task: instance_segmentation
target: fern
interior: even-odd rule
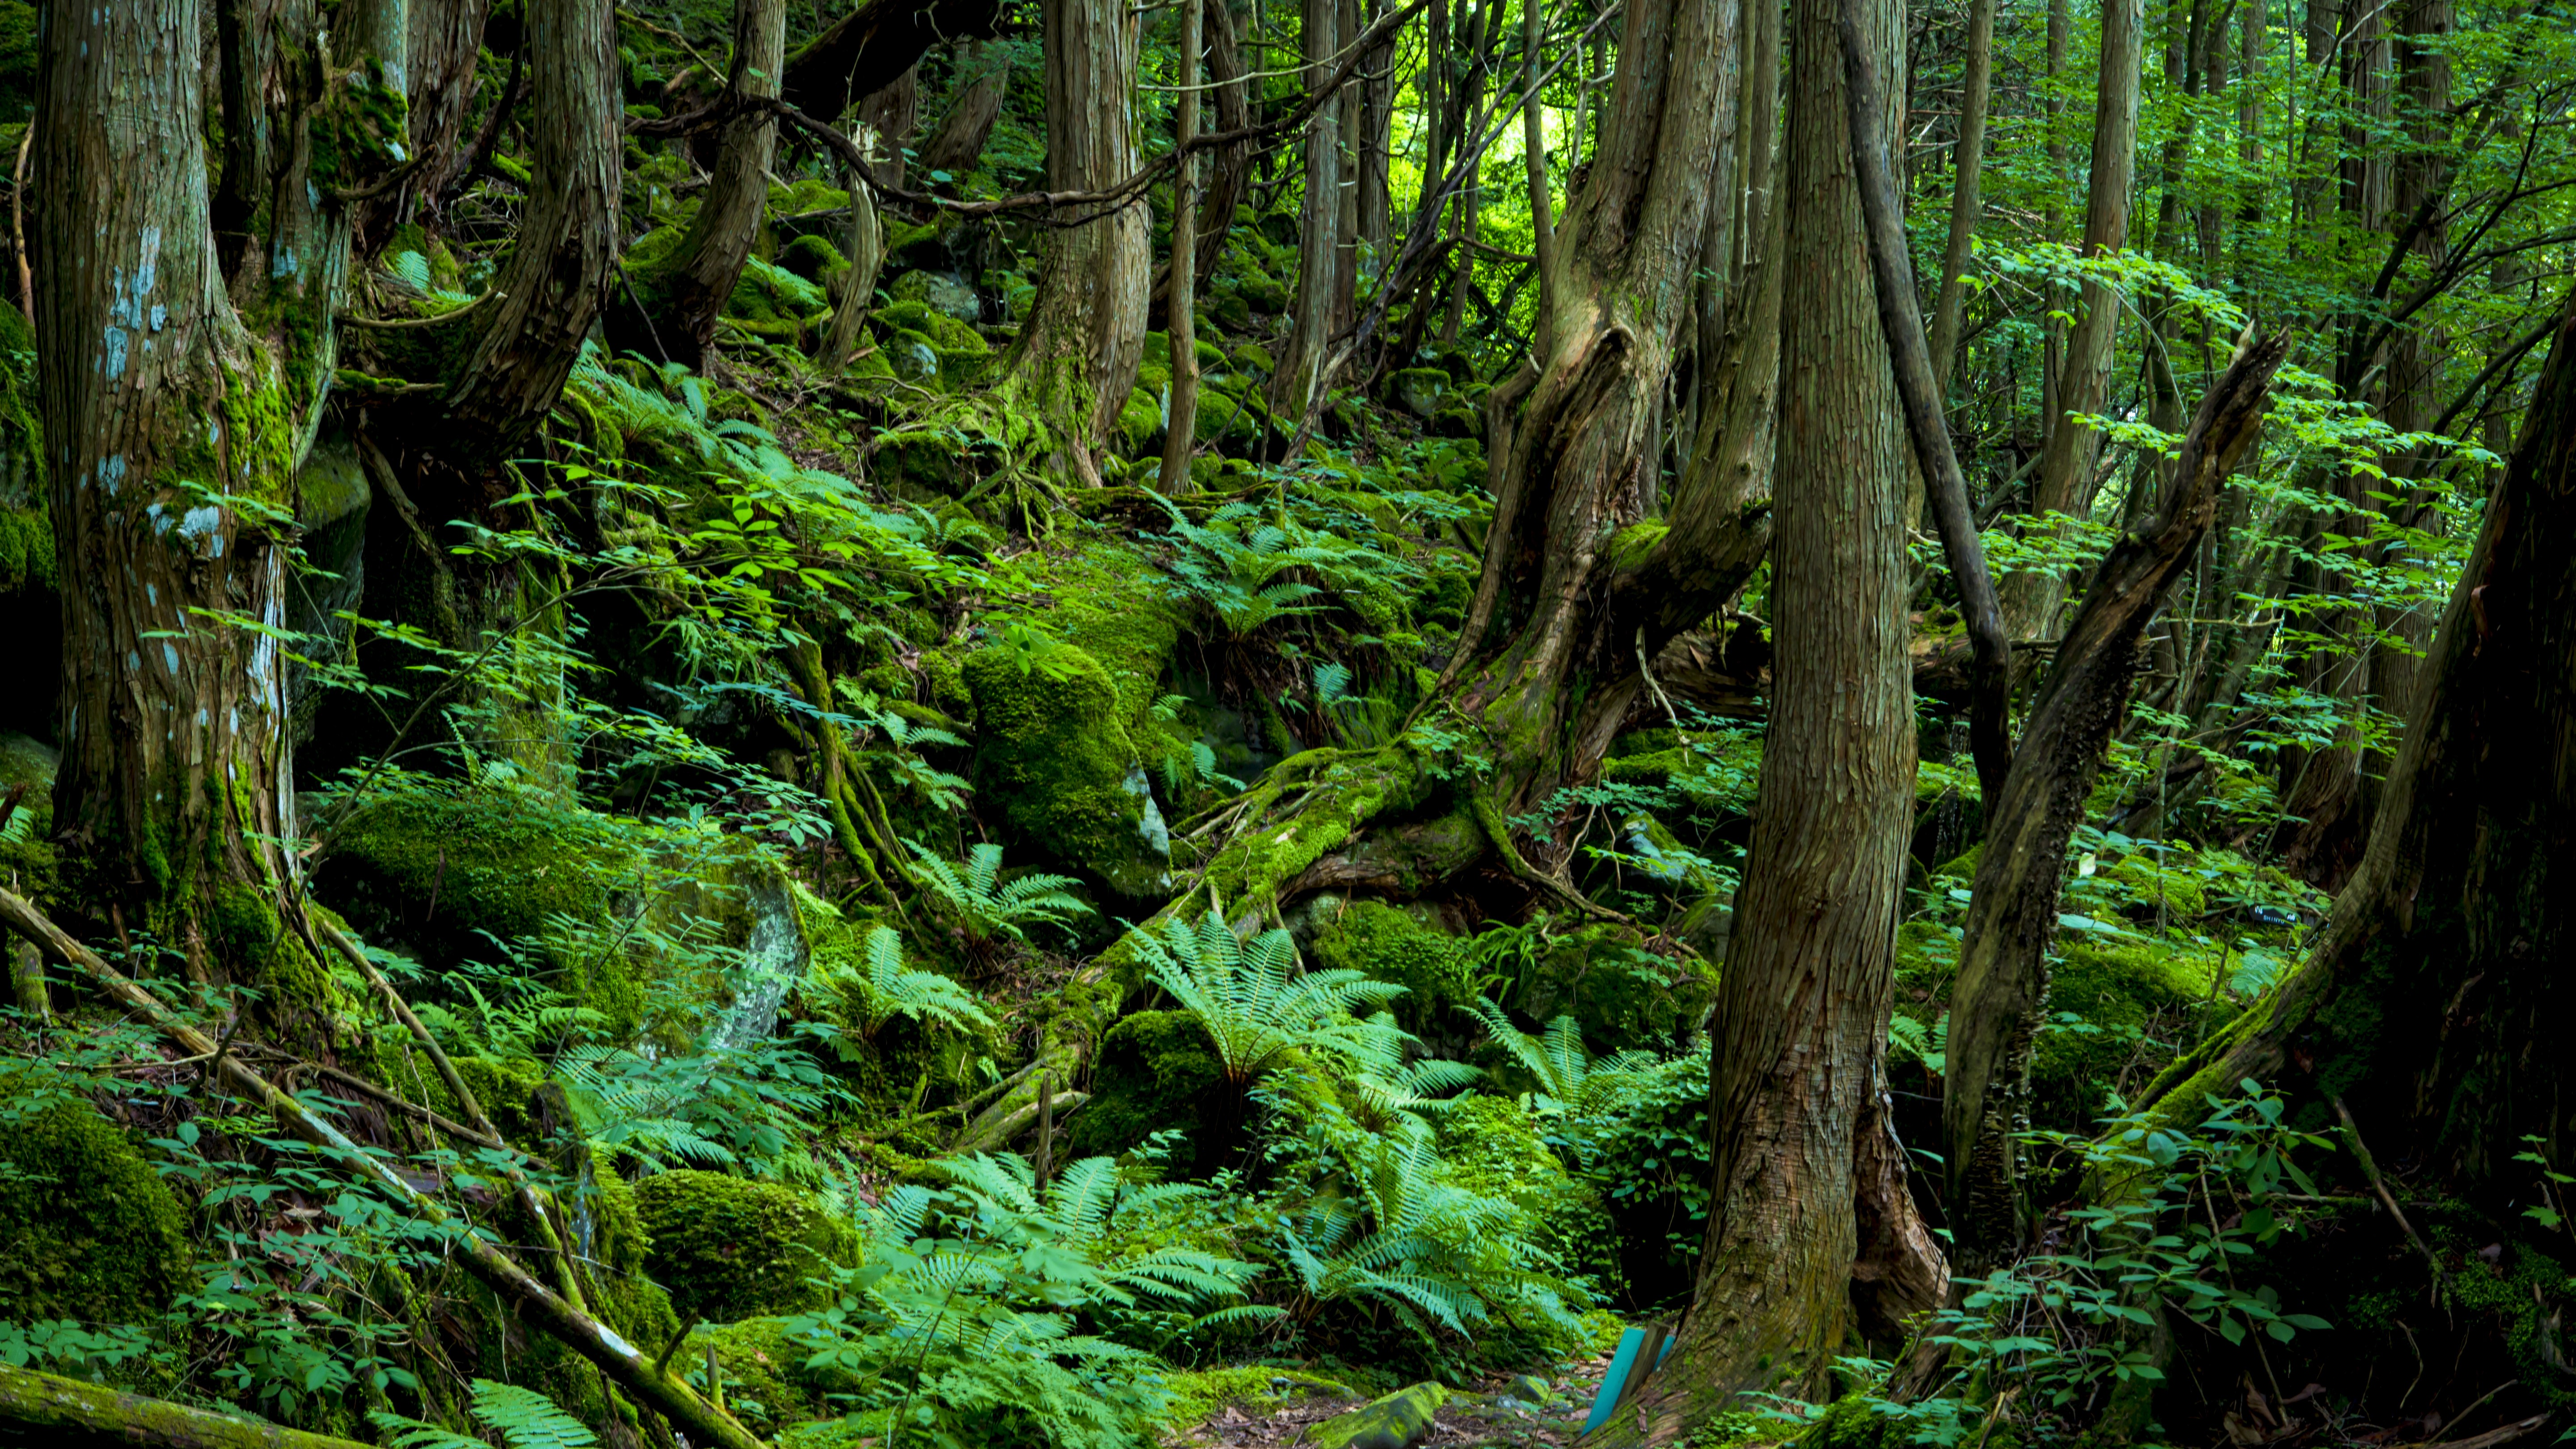
[[[976,940],[987,940],[997,935],[1025,941],[1025,927],[1036,925],[1066,926],[1072,916],[1090,914],[1092,909],[1067,891],[1078,883],[1071,877],[1035,872],[1001,882],[1002,847],[988,842],[974,845],[963,863],[949,862],[915,841],[903,842],[915,857],[917,880],[952,912]]]
[[[1571,1016],[1559,1016],[1552,1021],[1541,1038],[1520,1031],[1497,1005],[1479,996],[1471,1007],[1482,1019],[1492,1039],[1539,1082],[1542,1105],[1579,1116],[1599,1115],[1635,1090],[1657,1060],[1651,1052],[1629,1050],[1596,1061],[1583,1044],[1578,1023]]]
[[[472,1387],[472,1412],[477,1421],[501,1434],[509,1449],[589,1449],[598,1442],[591,1431],[538,1392],[519,1386],[476,1378]],[[487,1441],[378,1409],[367,1416],[386,1436],[393,1449],[491,1449]]]
[[[901,937],[894,929],[879,925],[869,930],[864,945],[864,974],[843,967],[820,973],[813,986],[835,991],[857,1022],[862,1040],[872,1040],[883,1026],[899,1016],[965,1034],[990,1031],[995,1024],[978,999],[957,982],[937,972],[907,966],[903,961]]]
[[[1126,939],[1149,968],[1150,978],[1199,1018],[1215,1045],[1229,1081],[1247,1084],[1291,1048],[1320,1049],[1347,1060],[1392,1070],[1397,1063],[1387,1036],[1352,1019],[1355,1007],[1382,1006],[1405,992],[1401,985],[1371,980],[1364,972],[1346,968],[1299,974],[1289,931],[1275,928],[1241,944],[1220,914],[1211,910],[1194,931],[1180,918],[1169,921],[1161,938],[1139,928]]]

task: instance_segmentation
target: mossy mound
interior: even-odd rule
[[[185,1209],[133,1144],[85,1100],[60,1100],[38,1112],[0,1123],[0,1222],[7,1223],[10,1249],[0,1255],[0,1317],[21,1323],[68,1318],[90,1325],[156,1323],[188,1282],[194,1258]]]
[[[1561,1015],[1573,1015],[1596,1051],[1672,1045],[1699,1027],[1714,999],[1715,972],[1694,955],[1665,956],[1643,949],[1632,928],[1590,925],[1550,941],[1544,954],[1523,975],[1513,1006],[1540,1023]]]
[[[1401,909],[1378,901],[1357,901],[1329,914],[1317,931],[1309,949],[1313,964],[1326,969],[1359,969],[1375,979],[1403,985],[1407,992],[1390,1005],[1399,1025],[1418,1036],[1434,1031],[1448,1012],[1466,1008],[1472,998],[1471,971],[1464,941],[1427,925]]]
[[[1146,898],[1169,886],[1168,840],[1159,839],[1161,820],[1143,776],[1141,753],[1130,735],[1119,691],[1101,661],[1076,645],[1058,644],[1032,658],[1000,645],[982,649],[964,661],[963,674],[977,711],[977,783],[984,799],[998,803],[1014,828],[1056,861],[1086,873],[1123,895]]]
[[[971,326],[918,300],[897,301],[876,310],[872,319],[885,336],[887,349],[895,356],[897,366],[915,362],[915,348],[927,353],[931,364],[927,371],[946,389],[962,388],[981,378],[992,359],[992,348]]]
[[[1614,1295],[1619,1274],[1615,1230],[1596,1184],[1571,1176],[1522,1101],[1515,1097],[1477,1094],[1458,1098],[1438,1119],[1439,1150],[1452,1180],[1476,1192],[1509,1200],[1536,1225],[1538,1241],[1571,1272],[1593,1277],[1606,1294]]]
[[[681,1315],[721,1323],[800,1309],[820,1300],[812,1281],[833,1266],[856,1262],[856,1235],[823,1212],[807,1195],[786,1186],[701,1171],[679,1170],[649,1176],[633,1189],[640,1219],[650,1243],[644,1265]]]
[[[1090,1100],[1070,1124],[1070,1149],[1075,1156],[1123,1154],[1142,1143],[1153,1131],[1181,1130],[1195,1149],[1207,1146],[1207,1109],[1227,1092],[1222,1065],[1208,1035],[1196,1016],[1186,1011],[1152,1011],[1133,1014],[1117,1022],[1100,1042]]]
[[[2112,944],[2078,941],[2063,944],[2064,957],[2054,968],[2049,1000],[2050,1021],[2044,1024],[2032,1058],[2033,1127],[2074,1132],[2090,1132],[2106,1106],[2109,1093],[2124,1086],[2124,1070],[2136,1064],[2125,1085],[2130,1094],[2145,1083],[2176,1046],[2185,1044],[2236,1007],[2217,992],[2218,957],[2164,943]]]

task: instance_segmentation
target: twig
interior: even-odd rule
[[[2387,1186],[2372,1156],[2363,1142],[2354,1119],[2341,1097],[2337,1095],[2329,1099],[2340,1119],[2350,1146],[2374,1193],[2419,1253],[2424,1257],[2431,1269],[2437,1286],[2447,1286],[2447,1276],[2438,1258],[2420,1236]]]

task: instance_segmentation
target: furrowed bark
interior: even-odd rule
[[[662,293],[662,317],[653,334],[680,361],[696,367],[715,334],[717,322],[760,235],[769,192],[769,173],[778,122],[772,111],[754,107],[729,122],[700,207],[666,265],[655,269],[651,290]],[[734,13],[733,66],[726,95],[756,100],[777,96],[785,49],[786,11],[784,0],[737,0]]]
[[[2219,492],[2260,429],[2271,378],[2287,354],[2287,335],[2246,340],[2199,406],[2159,511],[2123,536],[2098,566],[2034,702],[2004,787],[1986,799],[1986,833],[1962,935],[1960,972],[1953,990],[1942,1115],[1950,1221],[1965,1273],[1977,1274],[2021,1244],[2026,1213],[2014,1135],[2025,1124],[2031,1048],[2045,1011],[2049,980],[2047,948],[2054,935],[2067,846],[2127,705],[2139,640],[2215,520]]]
[[[338,21],[342,60],[298,67],[275,112],[261,115],[276,144],[235,148],[225,186],[252,206],[229,238],[217,236],[202,133],[202,6],[189,0],[147,0],[48,17],[37,101],[35,179],[44,192],[35,245],[36,348],[65,642],[57,730],[64,752],[55,787],[57,829],[99,900],[206,966],[210,949],[255,981],[299,951],[278,911],[291,908],[294,864],[277,843],[295,834],[281,659],[265,629],[283,626],[290,534],[274,521],[295,511],[298,473],[329,386],[350,233],[336,190],[370,183],[400,150],[401,7],[360,3]],[[234,104],[272,98],[253,55]],[[226,23],[267,33],[288,23],[248,6]],[[283,38],[308,56],[316,37],[299,31]],[[281,994],[267,1010],[299,1010]]]
[[[2576,851],[2576,554],[2566,543],[2576,532],[2576,305],[2562,313],[2548,361],[2523,419],[2521,437],[2486,507],[2479,538],[2445,609],[2364,859],[2292,980],[2150,1086],[2145,1099],[2165,1118],[2186,1116],[2248,1077],[2349,1107],[2382,1158],[2413,1158],[2452,1190],[2499,1214],[2532,1183],[2531,1169],[2510,1159],[2528,1133],[2557,1138],[2571,1085],[2562,1041],[2575,1003],[2562,965],[2576,944],[2576,891],[2562,878]]]
[[[1873,306],[1855,180],[1834,0],[1801,0],[1794,13],[1785,210],[1787,267],[1774,532],[1774,708],[1757,797],[1750,855],[1712,1025],[1713,1200],[1694,1304],[1668,1361],[1588,1446],[1683,1443],[1748,1389],[1810,1392],[1845,1343],[1860,1245],[1855,1201],[1863,1117],[1872,1108],[1891,995],[1896,919],[1913,791],[1914,739],[1906,646],[1907,564],[1900,513],[1906,481],[1894,388]],[[1882,68],[1901,56],[1901,12],[1888,0],[1862,0],[1861,39]],[[1896,121],[1882,111],[1870,124],[1884,136]]]
[[[1165,442],[1158,483],[1165,493],[1191,492],[1190,466],[1194,449],[1199,382],[1194,306],[1199,163],[1186,154],[1175,177],[1168,288],[1179,304],[1169,309],[1167,332],[1170,373]],[[1199,107],[1198,75],[1203,5],[1184,2],[1181,29],[1179,83],[1183,88],[1177,107],[1174,144],[1184,151],[1197,132]]]
[[[527,11],[527,46],[532,76],[533,192],[513,251],[495,284],[502,297],[491,306],[470,361],[445,398],[445,417],[432,424],[442,450],[476,460],[505,458],[553,409],[615,276],[622,169],[622,113],[612,0],[566,0]]]
[[[986,40],[960,40],[955,49],[956,90],[939,127],[921,149],[920,162],[926,171],[968,172],[978,163],[1000,114],[1009,79],[1009,56],[1005,49]]]
[[[727,1449],[761,1449],[756,1437],[698,1397],[685,1383],[663,1372],[615,1332],[566,1301],[343,1134],[194,1027],[174,1015],[157,997],[57,928],[22,897],[0,889],[0,923],[87,977],[195,1056],[209,1058],[226,1085],[272,1114],[287,1131],[323,1152],[397,1206],[411,1212],[433,1229],[448,1229],[447,1240],[465,1266],[530,1325],[551,1334],[598,1367],[613,1382],[687,1432]]]
[[[1882,109],[1879,83],[1849,0],[1844,1],[1839,29],[1845,63],[1856,176],[1879,317],[1918,467],[1930,486],[1937,525],[1956,587],[1973,654],[1970,741],[1983,799],[1999,796],[2013,759],[2008,716],[2012,659],[1995,588],[1988,572],[1965,481],[1949,439],[1938,366],[1926,350],[1903,231],[1903,209],[1880,138],[1864,122]]]
[[[1023,400],[1048,429],[1055,465],[1088,487],[1100,482],[1093,452],[1126,402],[1141,362],[1150,270],[1148,217],[1141,197],[1089,213],[1087,220],[1054,232],[1032,312],[1006,360],[1006,407]],[[1137,78],[1137,19],[1121,0],[1044,0],[1048,138],[1047,179],[1050,190],[1081,194],[1114,185],[1136,171],[1131,94]]]
[[[1329,103],[1317,107],[1308,123],[1304,145],[1304,187],[1300,218],[1298,270],[1288,334],[1270,384],[1270,405],[1275,416],[1303,418],[1312,405],[1334,332],[1332,308],[1340,270],[1336,244],[1340,226],[1339,106]],[[1340,0],[1305,0],[1300,25],[1305,84],[1311,97],[1326,85],[1337,46]]]

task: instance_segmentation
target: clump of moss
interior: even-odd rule
[[[1477,1094],[1459,1098],[1441,1115],[1438,1128],[1441,1156],[1453,1180],[1472,1191],[1509,1200],[1536,1224],[1538,1240],[1572,1273],[1591,1277],[1605,1294],[1614,1292],[1620,1276],[1616,1252],[1616,1231],[1595,1184],[1572,1176],[1546,1141],[1526,1106],[1518,1098]]]
[[[1207,1032],[1195,1015],[1185,1011],[1138,1012],[1117,1022],[1101,1040],[1092,1085],[1092,1098],[1070,1124],[1070,1148],[1075,1155],[1116,1155],[1135,1148],[1156,1130],[1181,1130],[1195,1147],[1214,1148],[1206,1130],[1208,1106],[1232,1090],[1224,1085],[1223,1070]]]
[[[1544,1022],[1562,1014],[1575,1017],[1595,1050],[1619,1050],[1672,1044],[1697,1029],[1714,999],[1715,973],[1694,955],[1668,956],[1645,950],[1631,927],[1588,926],[1549,941],[1545,954],[1524,975],[1515,1006],[1532,1019]]]
[[[1418,1036],[1429,1033],[1448,1010],[1466,1008],[1472,997],[1471,970],[1463,941],[1422,923],[1406,912],[1383,902],[1360,900],[1333,914],[1316,934],[1309,953],[1320,967],[1358,969],[1375,979],[1404,985],[1407,993],[1391,1004],[1399,1025]]]
[[[157,1321],[186,1284],[193,1258],[184,1208],[131,1142],[86,1101],[66,1100],[16,1120],[0,1120],[0,1221],[10,1224],[11,1251],[0,1255],[0,1316],[21,1322],[69,1318],[89,1324],[147,1324]]]
[[[1118,690],[1102,663],[1081,647],[1059,643],[1036,659],[996,645],[967,658],[962,672],[977,711],[977,774],[983,798],[998,803],[1013,827],[1057,860],[1091,874],[1125,896],[1148,896],[1160,892],[1168,882],[1168,847],[1155,849],[1151,795],[1131,783],[1141,777],[1141,755],[1129,734]]]
[[[2049,1003],[2052,1020],[2044,1025],[2031,1061],[2034,1126],[2067,1131],[2089,1131],[2113,1089],[2132,1095],[2163,1062],[2174,1039],[2206,1016],[2222,1016],[2234,1009],[2216,994],[2217,954],[2166,943],[2114,945],[2082,941],[2065,944],[2063,959],[2054,968]]]
[[[858,1242],[851,1231],[828,1216],[809,1196],[789,1187],[710,1172],[683,1170],[655,1174],[636,1186],[634,1196],[650,1245],[644,1265],[680,1314],[719,1323],[803,1308],[820,1300],[812,1281],[833,1265],[855,1263]]]

